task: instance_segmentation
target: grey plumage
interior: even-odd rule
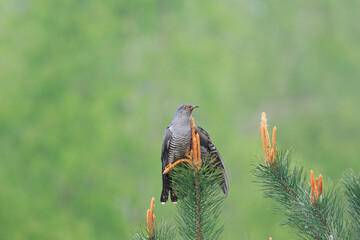
[[[161,158],[162,164],[162,173],[169,163],[173,163],[180,159],[185,158],[186,153],[190,151],[191,141],[191,126],[190,117],[193,109],[199,107],[186,104],[181,104],[178,108],[175,114],[171,125],[166,128],[163,139]],[[195,132],[199,134],[200,138],[200,146],[202,158],[208,155],[213,160],[212,164],[217,164],[223,171],[222,180],[223,192],[227,197],[228,191],[228,184],[225,166],[220,155],[207,132],[199,126],[195,125]],[[164,204],[168,199],[169,190],[170,192],[171,202],[176,202],[177,198],[175,193],[170,184],[171,179],[168,173],[163,175],[162,174],[163,186],[160,201]]]

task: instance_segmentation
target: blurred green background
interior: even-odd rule
[[[263,199],[254,185],[249,171],[256,155],[262,151],[259,127],[261,112],[267,112],[270,127],[276,125],[278,129],[277,142],[284,147],[294,147],[296,156],[308,170],[313,169],[316,175],[322,173],[326,182],[326,178],[338,179],[346,168],[359,169],[360,112],[360,48],[359,1],[277,1],[251,0],[195,1],[117,0],[95,1],[45,1],[5,0],[0,2],[0,238],[18,240],[127,239],[137,226],[145,223],[145,215],[152,196],[156,198],[155,216],[173,222],[174,206],[170,203],[160,206],[161,174],[160,152],[164,128],[168,126],[178,105],[188,103],[201,105],[193,114],[197,124],[208,130],[227,166],[230,189],[222,217],[225,224],[224,239],[269,239],[287,239],[297,237],[279,224],[284,218],[272,214],[270,201]]]

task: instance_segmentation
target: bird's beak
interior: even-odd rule
[[[200,106],[196,105],[194,106],[192,106],[188,109],[192,109],[191,110],[195,108],[198,108]]]

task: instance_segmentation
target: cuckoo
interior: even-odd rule
[[[190,119],[193,109],[200,107],[187,104],[182,104],[177,109],[171,124],[165,130],[163,138],[161,157],[162,167],[162,173],[168,164],[176,162],[177,160],[185,158],[187,153],[190,151],[191,143],[191,121]],[[207,156],[212,161],[211,164],[217,164],[214,166],[220,167],[222,171],[221,184],[223,193],[227,196],[228,194],[228,184],[225,166],[221,157],[218,151],[210,138],[209,134],[202,128],[196,125],[194,125],[195,133],[198,133],[200,137],[200,146],[202,159]],[[162,175],[163,186],[160,201],[164,204],[168,199],[169,191],[172,202],[177,202],[177,197],[174,190],[171,185],[171,180],[168,172]]]

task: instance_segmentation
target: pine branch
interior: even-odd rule
[[[355,239],[356,236],[360,236],[360,174],[356,174],[352,169],[349,169],[343,176],[342,180],[344,187],[344,191],[347,201],[347,210],[350,220],[348,223],[349,224],[352,231],[353,235],[351,238]]]
[[[261,132],[264,151],[264,162],[256,166],[252,172],[256,178],[255,182],[259,185],[265,197],[270,198],[278,202],[275,208],[276,212],[286,215],[287,219],[284,224],[295,229],[297,234],[302,238],[309,239],[343,239],[346,233],[344,226],[344,221],[342,205],[338,193],[338,187],[334,184],[328,184],[328,189],[323,195],[322,175],[314,181],[312,173],[311,182],[309,186],[308,176],[304,171],[303,167],[299,163],[291,164],[291,150],[287,150],[275,151],[275,140],[276,128],[274,128],[272,146],[270,144],[266,121],[266,116],[263,112],[262,117]]]
[[[275,207],[275,211],[286,216],[288,220],[283,224],[298,229],[298,235],[303,238],[312,239],[324,239],[320,237],[329,231],[326,221],[318,207],[318,202],[312,203],[310,196],[310,191],[306,191],[305,180],[307,177],[303,170],[303,168],[297,164],[291,169],[290,164],[291,149],[286,151],[279,151],[276,155],[277,162],[269,165],[264,164],[260,164],[252,171],[256,179],[255,182],[259,185],[261,190],[266,197],[274,200],[280,203]]]
[[[149,237],[149,232],[147,231],[147,227],[143,226],[138,227],[135,232],[131,235],[131,239],[136,240],[174,240],[178,238],[175,238],[175,228],[172,226],[167,222],[159,222],[161,223],[157,224],[153,236]]]
[[[205,161],[202,165],[200,169],[196,168],[192,168],[190,164],[180,164],[170,172],[173,180],[173,186],[179,199],[177,206],[177,214],[176,218],[179,228],[179,233],[182,239],[197,239],[195,240],[219,239],[220,235],[223,230],[223,226],[219,224],[219,218],[221,211],[221,206],[224,199],[225,198],[221,191],[221,182],[220,177],[222,172],[213,165],[208,164],[212,161]]]
[[[195,188],[196,204],[196,239],[198,240],[202,240],[201,225],[201,199],[199,191],[199,178],[197,174],[195,174],[194,181]]]
[[[174,228],[168,224],[164,223],[156,224],[155,220],[154,209],[154,207],[155,201],[154,196],[151,201],[150,207],[151,208],[147,210],[147,220],[146,218],[147,225],[146,227],[140,226],[132,236],[132,240],[166,240],[171,239],[169,240],[175,239],[174,236]]]

